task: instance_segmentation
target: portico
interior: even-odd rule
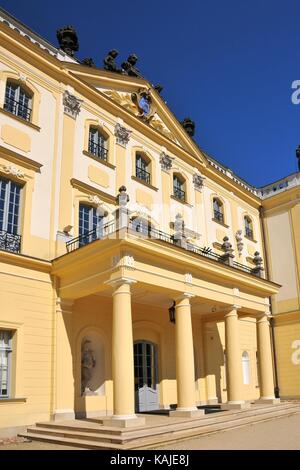
[[[69,342],[71,329],[73,338],[65,349],[72,355],[72,345],[80,328],[88,328],[93,321],[107,322],[105,359],[107,370],[107,378],[102,410],[108,415],[105,424],[127,427],[144,425],[143,418],[136,416],[137,397],[156,392],[158,408],[168,408],[176,403],[176,409],[169,412],[170,417],[200,418],[205,412],[196,408],[201,404],[209,404],[213,398],[226,409],[243,409],[249,407],[249,402],[259,398],[274,403],[272,360],[268,326],[268,297],[279,288],[276,284],[233,269],[176,247],[170,248],[160,241],[146,239],[133,233],[123,233],[121,240],[114,234],[104,239],[96,241],[57,259],[53,263],[55,275],[60,279],[58,294],[68,309],[68,321],[56,325],[65,332],[60,334],[61,341]],[[74,363],[81,360],[73,354],[73,365],[65,366],[77,371],[67,383],[57,374],[57,402],[55,418],[69,410],[77,414],[82,411],[77,406],[84,398],[76,396],[76,381],[80,380],[80,367]],[[243,376],[242,355],[244,348],[249,350],[251,366],[249,385]],[[175,325],[169,321],[168,309],[175,300]],[[70,403],[59,404],[62,387]],[[259,379],[255,380],[256,368],[255,347],[257,343]],[[98,311],[98,317],[89,318],[88,309]],[[85,402],[95,402],[101,398],[87,396]],[[246,343],[250,337],[254,347],[248,347]],[[72,308],[74,308],[74,324],[72,325]],[[93,413],[86,408],[87,415]]]

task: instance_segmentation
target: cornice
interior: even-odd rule
[[[74,178],[73,177],[70,181],[72,186],[76,189],[89,194],[95,194],[102,198],[104,202],[105,202],[116,205],[116,201],[115,197],[88,184]]]
[[[28,169],[37,172],[39,172],[43,165],[42,164],[22,155],[2,146],[0,146],[0,156],[7,159],[8,160],[13,163],[15,163]]]

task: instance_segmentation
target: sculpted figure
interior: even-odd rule
[[[82,395],[87,389],[89,390],[90,381],[92,377],[93,373],[93,368],[95,367],[96,363],[95,357],[93,352],[90,348],[91,341],[87,340],[86,340],[83,345],[82,349],[81,364],[81,387]]]
[[[126,74],[130,76],[139,77],[141,78],[142,76],[139,71],[135,66],[136,63],[138,59],[139,58],[135,55],[137,54],[130,54],[126,61],[122,63],[122,68],[125,74]]]
[[[119,53],[116,49],[113,49],[109,51],[108,54],[103,61],[104,65],[104,69],[110,71],[120,73],[121,71],[117,65],[115,61],[115,60]]]

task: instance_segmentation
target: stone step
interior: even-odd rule
[[[37,427],[73,431],[77,429],[83,432],[106,434],[120,436],[131,435],[133,436],[137,434],[140,436],[143,432],[149,433],[152,428],[157,432],[159,428],[164,429],[167,424],[170,430],[171,430],[179,425],[182,428],[194,426],[205,426],[218,420],[219,422],[237,419],[242,413],[243,417],[252,416],[258,416],[265,413],[274,412],[274,406],[276,410],[291,409],[298,405],[290,404],[279,404],[281,405],[259,405],[259,408],[244,410],[235,410],[218,412],[213,414],[208,414],[198,419],[174,418],[169,422],[143,426],[138,428],[119,428],[104,426],[103,427],[101,419],[92,419],[92,423],[99,422],[99,427],[88,427],[88,421],[85,427],[81,420],[80,425],[74,421],[70,424],[61,424],[58,422],[40,422],[36,424]]]
[[[152,426],[146,430],[136,429],[134,434],[129,434],[125,433],[121,436],[102,434],[100,428],[98,433],[90,428],[87,433],[79,426],[68,426],[72,429],[57,429],[57,425],[54,427],[38,426],[28,428],[28,432],[20,435],[35,440],[43,440],[47,442],[55,442],[68,445],[76,445],[77,447],[111,449],[122,449],[153,448],[156,444],[161,445],[198,436],[211,434],[278,418],[290,416],[300,412],[300,405],[286,406],[277,405],[272,407],[270,412],[270,407],[264,408],[265,412],[246,416],[246,412],[233,413],[227,414],[227,419],[216,418],[208,423],[189,421],[190,426],[183,428],[181,423],[160,425],[156,427]]]

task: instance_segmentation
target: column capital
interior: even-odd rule
[[[185,292],[183,293],[178,295],[175,299],[175,301],[176,303],[182,301],[180,300],[188,299],[188,300],[195,297],[195,295],[191,293],[187,292]]]
[[[226,317],[227,316],[237,314],[237,311],[242,308],[240,305],[236,304],[233,304],[227,307],[223,310]],[[236,311],[236,313],[233,312]]]
[[[125,277],[121,277],[111,280],[105,281],[104,284],[107,285],[114,287],[116,287],[122,284],[129,284],[129,285],[137,283],[137,282],[138,281],[128,277],[123,276]]]
[[[72,313],[72,309],[74,302],[74,300],[72,299],[65,299],[58,297],[56,299],[56,309],[64,312],[65,313]]]

